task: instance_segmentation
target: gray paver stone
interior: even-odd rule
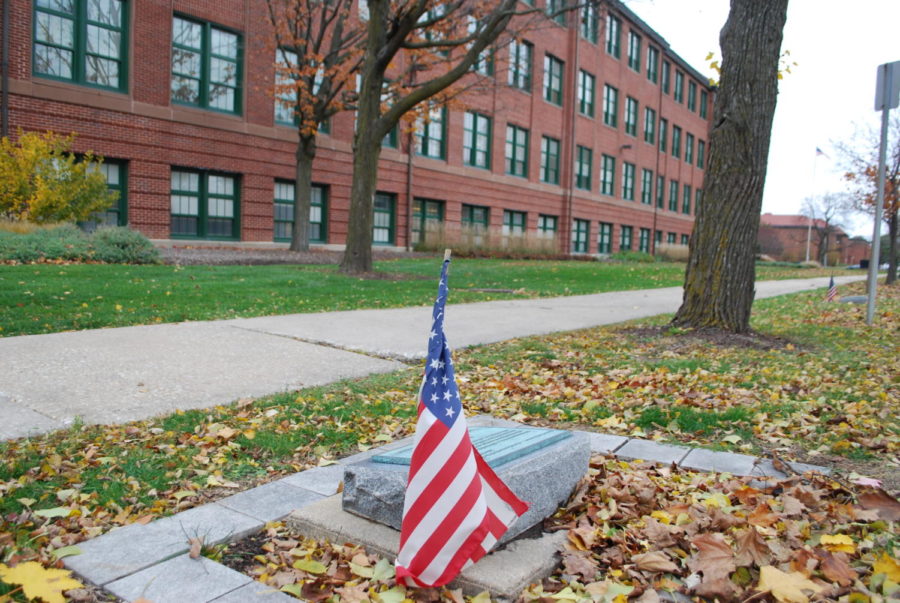
[[[239,539],[262,528],[265,522],[225,507],[217,503],[211,503],[185,511],[157,521],[149,525],[158,524],[183,540],[196,537],[202,538],[205,544],[216,544],[221,542]]]
[[[604,454],[614,452],[626,443],[629,438],[622,436],[591,432],[582,432],[588,434],[590,439],[590,446],[592,454]]]
[[[278,590],[255,581],[241,587],[227,594],[213,600],[212,603],[297,603],[297,599],[283,593]]]
[[[323,467],[319,467],[296,473],[282,479],[281,482],[296,488],[301,488],[325,496],[329,496],[335,494],[341,481],[343,480],[344,464],[340,463]]]
[[[690,450],[690,448],[657,443],[652,441],[637,439],[631,439],[616,451],[616,456],[627,459],[638,459],[668,464],[671,463],[677,463],[683,459]]]
[[[249,577],[203,557],[193,559],[184,554],[108,584],[105,588],[117,596],[127,601],[132,601],[142,597],[156,603],[206,603],[253,581]]]
[[[789,476],[777,470],[773,465],[771,460],[767,459],[761,459],[750,475],[757,476],[766,476],[782,478]],[[796,472],[801,474],[810,471],[815,471],[827,475],[831,474],[831,468],[822,466],[793,462],[788,463]]]
[[[707,471],[724,472],[739,476],[748,476],[753,474],[758,462],[756,457],[747,455],[718,451],[713,451],[697,448],[690,451],[684,459],[678,465],[682,467]]]
[[[282,480],[269,483],[247,490],[221,500],[217,501],[218,504],[256,519],[262,522],[276,521],[286,516],[292,511],[318,499],[322,498],[321,494],[291,485]]]

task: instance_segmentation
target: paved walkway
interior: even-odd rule
[[[71,425],[76,418],[87,423],[121,423],[185,409],[205,408],[221,403],[395,370],[404,365],[399,361],[423,358],[430,320],[431,307],[333,312],[144,326],[0,338],[0,417],[0,440],[47,432]],[[681,288],[666,288],[565,297],[487,302],[449,306],[445,327],[453,347],[467,347],[520,337],[598,326],[675,311],[683,298]],[[757,282],[757,299],[828,286],[825,278]],[[851,276],[834,279],[839,284],[866,278]]]

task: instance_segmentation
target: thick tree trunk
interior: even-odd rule
[[[720,35],[723,60],[720,85],[715,102],[715,123],[710,140],[711,152],[704,188],[703,202],[699,209],[690,246],[683,302],[673,322],[687,327],[715,327],[739,333],[749,331],[749,320],[754,294],[755,270],[755,252],[773,117],[776,103],[778,67],[783,28],[786,20],[787,0],[732,0],[728,19]]]
[[[316,155],[317,148],[315,137],[301,136],[296,153],[294,200],[294,220],[290,248],[294,251],[309,251],[309,226],[313,161]]]
[[[898,216],[897,211],[893,211],[890,217],[888,226],[889,238],[889,246],[888,269],[886,279],[886,284],[892,284],[897,281],[898,258]]]

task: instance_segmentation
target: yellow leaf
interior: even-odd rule
[[[777,601],[785,603],[808,603],[809,597],[802,591],[811,591],[816,594],[821,591],[822,587],[808,579],[800,572],[785,573],[772,566],[768,565],[761,568],[759,583],[755,590],[766,592],[771,592]]]
[[[658,510],[651,513],[651,517],[652,517],[667,525],[672,523],[672,515],[665,511]]]
[[[323,574],[327,570],[326,566],[319,562],[314,560],[298,560],[293,565],[294,568],[313,574]]]
[[[820,540],[820,544],[830,551],[833,552],[844,552],[850,554],[856,553],[855,545],[851,537],[843,534],[838,534],[836,535],[823,535]]]
[[[883,553],[881,558],[876,561],[873,566],[873,574],[883,573],[886,574],[887,578],[895,582],[900,582],[900,563],[896,560]]]
[[[63,591],[80,588],[84,586],[81,582],[70,577],[71,572],[67,570],[45,568],[39,563],[32,561],[21,563],[11,568],[0,563],[0,580],[10,584],[22,585],[24,594],[30,599],[38,598],[42,599],[47,603],[65,603],[65,599],[62,594]]]

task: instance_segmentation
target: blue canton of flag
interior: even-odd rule
[[[421,395],[421,400],[435,416],[449,428],[462,413],[461,401],[454,375],[450,349],[444,333],[444,311],[449,290],[447,284],[447,276],[449,260],[443,263],[437,299],[434,306],[432,327],[429,336],[428,355]]]

